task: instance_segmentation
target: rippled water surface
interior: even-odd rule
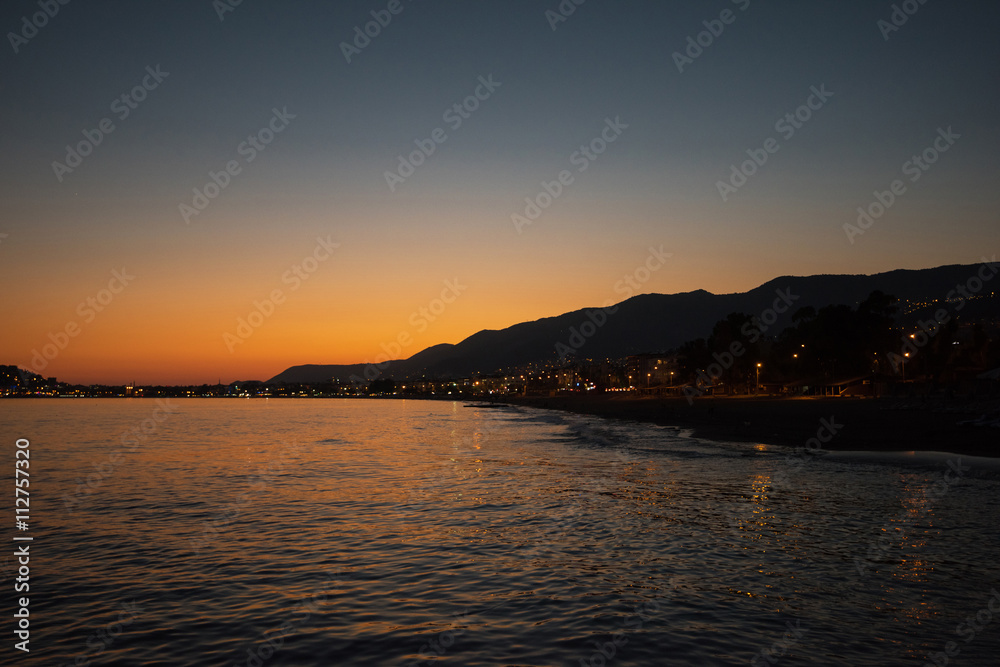
[[[685,438],[672,429],[526,409],[479,409],[448,402],[335,400],[171,400],[165,411],[152,400],[66,400],[0,401],[8,485],[13,486],[15,438],[31,440],[31,518],[28,532],[15,531],[12,517],[6,534],[30,535],[31,655],[15,651],[9,612],[0,662],[45,665],[557,665],[770,664],[922,665],[935,653],[952,650],[951,665],[995,664],[1000,650],[1000,594],[989,604],[1000,585],[1000,482],[988,461],[954,457],[925,461],[800,454],[763,445],[713,443]],[[15,609],[13,545],[2,554],[5,610]]]

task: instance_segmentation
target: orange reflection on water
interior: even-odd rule
[[[771,486],[772,480],[770,475],[758,474],[751,479],[750,486],[753,493],[750,500],[753,505],[754,524],[761,529],[770,529],[777,532],[777,528],[773,522],[774,517],[773,510],[768,503],[769,499],[767,492]]]
[[[934,570],[934,563],[923,558],[928,535],[933,529],[934,503],[925,492],[933,483],[933,478],[915,474],[901,474],[899,478],[901,486],[899,501],[903,508],[889,519],[889,527],[883,531],[890,540],[889,554],[897,561],[889,570],[893,579],[908,582],[905,587],[898,590],[892,585],[885,586],[882,601],[875,607],[891,611],[900,618],[921,621],[932,621],[940,617],[939,602],[919,598],[906,605],[904,598],[913,600],[912,595],[903,595],[912,592],[913,583],[928,583]]]
[[[928,480],[912,475],[899,475],[902,486],[900,498],[903,508],[901,512],[891,518],[889,525],[897,531],[895,535],[889,535],[892,540],[898,539],[900,563],[895,569],[894,576],[911,581],[926,581],[928,575],[934,567],[920,558],[922,550],[927,546],[926,535],[929,529],[917,527],[921,524],[932,524],[934,513],[933,503],[924,491],[931,485]]]

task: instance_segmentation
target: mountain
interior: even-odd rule
[[[857,305],[876,289],[895,296],[902,302],[921,303],[942,299],[958,285],[965,285],[982,265],[950,265],[930,269],[893,271],[872,275],[781,276],[745,293],[718,295],[702,290],[676,294],[644,294],[633,296],[611,308],[611,315],[596,307],[514,325],[501,330],[482,330],[458,343],[434,345],[406,359],[389,361],[380,376],[399,378],[427,376],[467,376],[473,372],[489,373],[530,363],[558,360],[560,353],[570,353],[579,358],[618,358],[636,353],[665,351],[710,333],[714,324],[732,312],[742,312],[759,317],[763,334],[775,334],[791,324],[791,316],[801,307],[811,306],[817,309],[830,304]],[[333,376],[345,381],[353,377],[369,380],[379,376],[377,369],[363,364],[292,366],[268,382],[326,382]],[[989,282],[984,293],[993,292]]]

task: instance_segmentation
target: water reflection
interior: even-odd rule
[[[71,512],[47,511],[45,546],[53,557],[39,565],[48,642],[29,658],[38,664],[69,663],[122,601],[135,598],[145,610],[103,656],[117,664],[244,664],[249,651],[271,646],[270,664],[397,664],[430,658],[454,664],[576,664],[610,642],[617,664],[661,664],[665,654],[678,664],[741,664],[779,645],[782,664],[881,664],[920,659],[953,638],[955,622],[998,580],[997,480],[971,477],[936,496],[930,493],[941,472],[879,463],[852,463],[820,458],[801,466],[773,447],[700,443],[663,428],[531,411],[463,408],[458,403],[352,401],[180,402],[182,407],[95,489],[92,502]],[[142,422],[144,403],[73,401],[4,417],[51,447],[38,493],[58,499],[129,423]],[[961,654],[971,664],[999,648],[997,636],[983,632]],[[799,620],[804,631],[792,642],[784,633]],[[872,563],[863,576],[855,566],[858,558]]]

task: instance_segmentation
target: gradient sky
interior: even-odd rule
[[[4,2],[0,19],[6,37],[0,51],[0,278],[5,286],[0,361],[31,369],[31,358],[70,324],[80,329],[40,372],[73,383],[197,383],[268,377],[298,363],[351,363],[374,359],[383,344],[409,333],[402,358],[438,342],[457,342],[473,333],[627,297],[615,284],[646,261],[651,245],[673,255],[642,287],[643,292],[742,292],[781,274],[859,273],[975,262],[998,251],[1000,114],[1000,7],[994,2],[927,2],[885,39],[877,21],[891,19],[891,2],[631,2],[588,0],[553,29],[545,13],[560,2],[401,2],[402,9],[348,64],[340,46],[389,2],[244,2],[220,18],[211,0],[162,3],[70,2],[15,51],[10,38],[38,8],[37,2]],[[850,243],[843,227],[897,178],[907,189],[874,225]],[[392,193],[383,174],[440,126],[448,138]],[[724,202],[716,184],[771,136],[781,148]],[[510,218],[566,168],[575,178],[537,220],[518,231]],[[242,170],[188,225],[178,209],[232,159]],[[52,166],[106,117],[116,126],[60,183]],[[961,137],[914,183],[903,174],[903,165],[949,127]],[[608,117],[629,125],[582,174],[570,161],[575,151],[600,135]],[[727,8],[735,19],[680,73],[673,57]],[[241,343],[227,346],[224,337],[276,288],[286,299]],[[500,85],[454,132],[442,115],[491,75]],[[296,116],[251,163],[237,149],[268,124],[275,107]],[[814,85],[834,93],[788,140],[775,122],[805,103]],[[123,120],[111,105],[156,67],[169,74]],[[319,236],[341,244],[296,290],[285,272],[312,254]],[[123,268],[136,277],[91,320],[86,305]],[[456,278],[465,289],[433,322],[412,318]]]

